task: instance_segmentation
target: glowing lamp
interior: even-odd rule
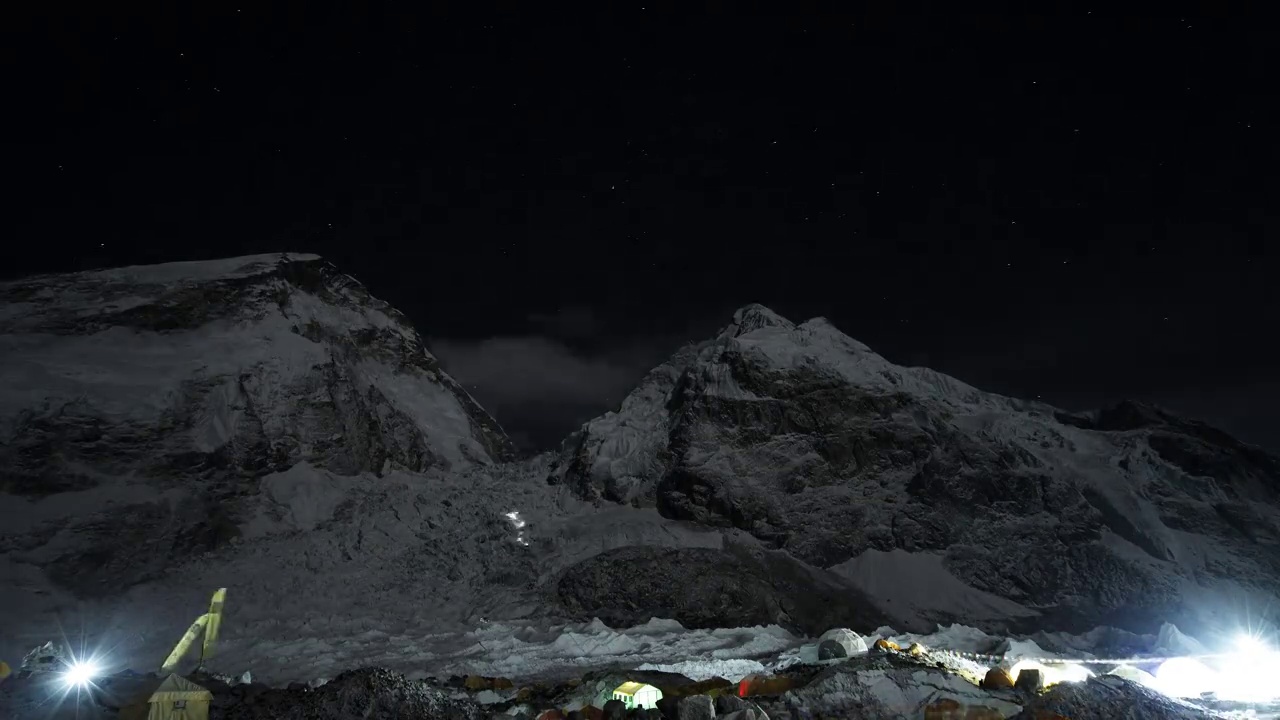
[[[1190,658],[1171,658],[1160,665],[1155,674],[1157,689],[1167,695],[1174,697],[1186,698],[1197,697],[1206,692],[1216,691],[1220,684],[1218,674],[1206,665]]]
[[[71,664],[63,674],[63,679],[68,687],[80,688],[89,686],[100,673],[100,669],[96,664],[91,661],[76,661]]]

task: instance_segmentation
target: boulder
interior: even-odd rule
[[[950,698],[942,698],[927,705],[924,710],[924,720],[958,720],[963,717],[963,706],[957,700]]]
[[[493,683],[491,679],[475,675],[467,675],[463,681],[463,685],[466,689],[474,691],[489,689],[493,688]]]
[[[761,710],[750,708],[743,708],[745,709],[735,711],[722,715],[717,715],[717,720],[767,720],[767,716]]]
[[[1037,692],[1043,688],[1045,683],[1044,677],[1039,668],[1027,668],[1021,670],[1018,674],[1015,684],[1015,688],[1021,691],[1032,692]]]
[[[617,699],[611,699],[604,703],[602,710],[602,715],[604,720],[626,720],[628,713],[628,709],[625,703]]]
[[[747,705],[741,698],[736,695],[728,694],[721,694],[714,699],[714,705],[717,716],[745,709]]]
[[[665,697],[682,698],[697,695],[706,695],[714,697],[719,695],[734,687],[733,683],[724,678],[714,677],[709,679],[668,687],[660,687]]]
[[[707,695],[694,695],[682,698],[679,702],[677,720],[713,720],[716,716],[713,698]]]

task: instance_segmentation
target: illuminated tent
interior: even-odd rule
[[[654,686],[637,682],[629,681],[621,684],[612,692],[612,698],[623,702],[628,709],[639,707],[650,708],[656,708],[656,702],[662,698],[662,692]]]
[[[133,702],[121,709],[120,716],[121,720],[208,720],[211,698],[211,693],[204,688],[180,676],[172,674],[158,683],[153,689],[138,696]]]

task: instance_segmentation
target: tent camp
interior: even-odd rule
[[[662,698],[662,692],[654,686],[632,681],[621,683],[612,693],[612,698],[621,701],[629,709],[638,707],[649,708],[655,708],[657,701]]]
[[[208,690],[178,675],[172,674],[162,680],[158,680],[147,692],[142,693],[132,702],[121,709],[120,716],[121,720],[208,720],[211,695]]]

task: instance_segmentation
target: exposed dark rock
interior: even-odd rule
[[[713,699],[706,695],[695,695],[681,698],[678,705],[678,720],[713,720],[716,714]]]
[[[714,699],[714,705],[717,716],[746,709],[747,705],[742,699],[735,695],[729,694],[721,694]]]
[[[602,707],[603,716],[604,720],[625,720],[628,714],[626,705],[622,701],[615,699],[609,699]]]
[[[1020,671],[1015,682],[1015,689],[1020,691],[1033,693],[1042,689],[1044,685],[1044,679],[1040,670],[1033,668],[1028,668]]]

